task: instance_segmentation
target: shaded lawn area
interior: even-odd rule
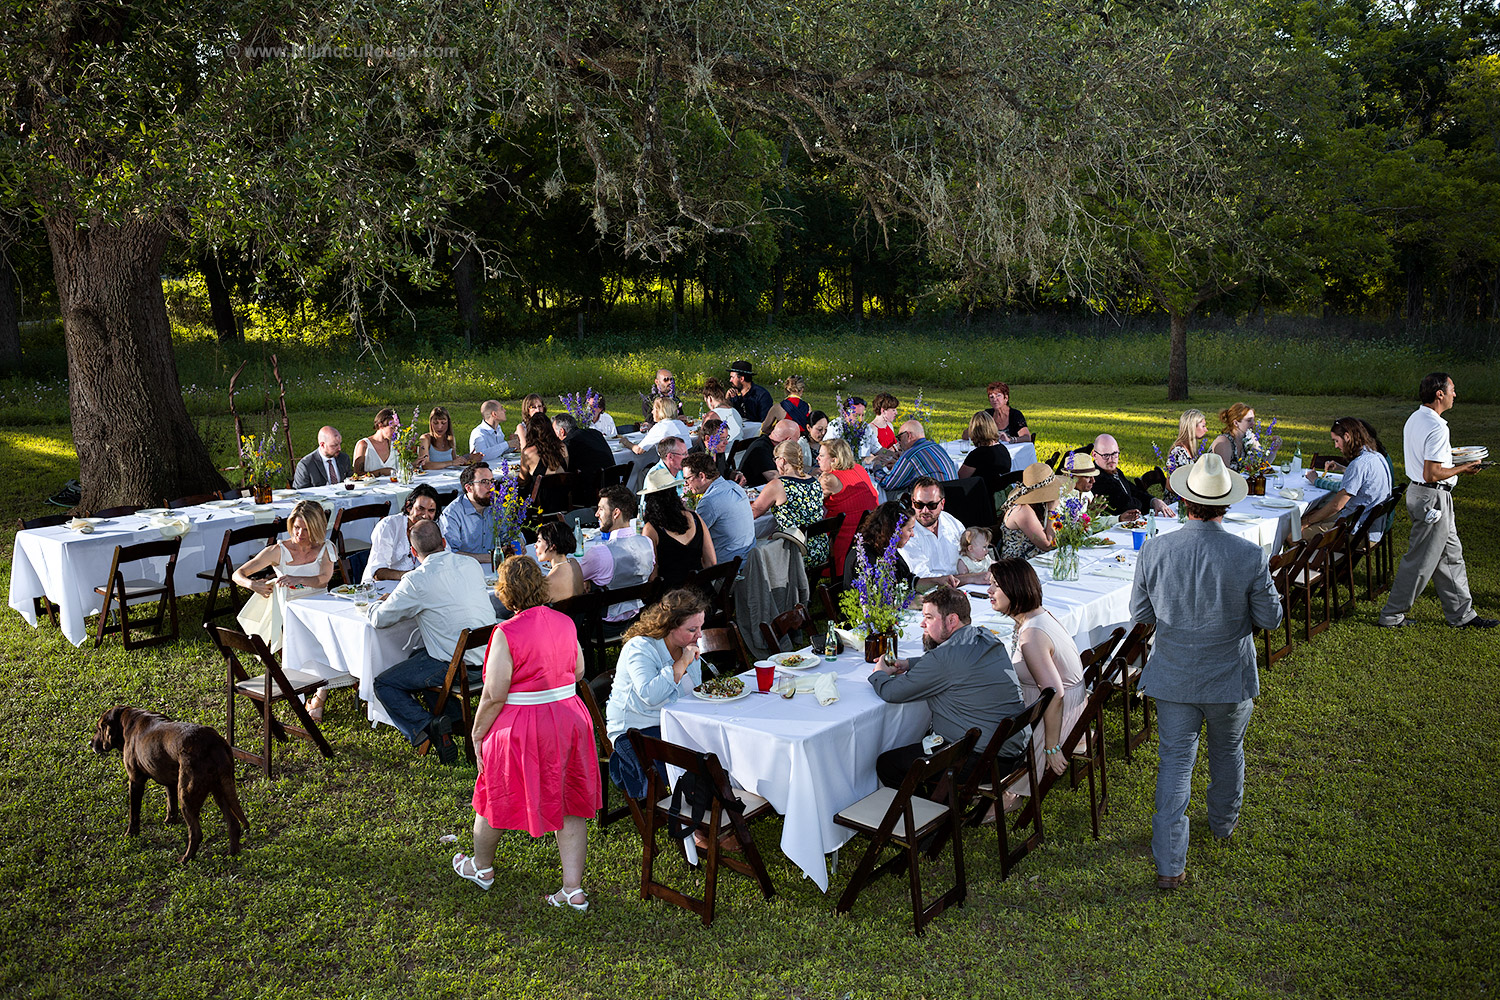
[[[202,598],[182,600],[185,639],[176,647],[125,654],[115,641],[75,650],[48,626],[33,630],[12,611],[0,617],[0,771],[9,793],[0,807],[0,995],[245,996],[912,997],[994,995],[1398,997],[1493,995],[1500,948],[1496,917],[1500,733],[1494,684],[1500,636],[1448,630],[1430,590],[1412,612],[1420,627],[1397,633],[1374,630],[1372,603],[1268,670],[1249,731],[1246,804],[1234,845],[1213,845],[1203,817],[1204,764],[1196,774],[1188,886],[1170,896],[1156,891],[1148,848],[1155,751],[1149,741],[1132,764],[1111,760],[1109,809],[1099,843],[1090,839],[1086,797],[1059,788],[1047,802],[1048,843],[1002,883],[991,831],[968,833],[969,902],[935,920],[924,939],[913,939],[904,881],[888,879],[869,888],[846,918],[832,910],[862,847],[846,850],[826,897],[779,856],[777,822],[756,827],[777,891],[767,903],[745,878],[723,875],[715,925],[637,895],[639,838],[621,826],[589,835],[590,914],[555,911],[538,900],[561,879],[553,842],[509,833],[501,843],[495,889],[485,894],[451,874],[447,858],[470,845],[472,771],[414,757],[389,727],[372,732],[347,690],[333,696],[325,726],[338,756],[329,762],[298,741],[277,750],[282,776],[269,784],[241,765],[238,791],[252,822],[242,855],[231,859],[217,809],[205,808],[205,846],[192,866],[178,867],[183,830],[163,825],[165,791],[148,791],[139,842],[125,839],[126,802],[120,757],[96,758],[85,745],[102,710],[121,702],[223,727],[222,669],[198,634]],[[1028,385],[1014,399],[1042,435],[1042,454],[1113,428],[1133,473],[1149,465],[1151,440],[1167,447],[1179,412],[1154,390]],[[77,472],[65,428],[0,430],[0,505],[9,519],[46,512],[41,499]],[[1247,400],[1308,452],[1327,449],[1326,425],[1349,412],[1372,420],[1396,455],[1408,400],[1289,397]],[[1483,614],[1500,612],[1500,484],[1490,472],[1464,480],[1456,501],[1474,595]],[[1465,406],[1449,416],[1456,443],[1500,443],[1500,406]],[[332,419],[352,445],[369,414],[343,411],[296,417],[299,445]],[[935,437],[950,437],[981,399],[927,394],[938,410]],[[1192,401],[1207,412],[1233,401],[1226,393]],[[1405,551],[1405,514],[1397,516],[1397,553]],[[453,405],[460,428],[476,406]]]

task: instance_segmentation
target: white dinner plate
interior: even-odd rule
[[[757,690],[753,680],[745,684],[745,688],[738,695],[726,697],[721,697],[706,695],[693,688],[692,694],[700,700],[716,703],[726,703],[740,700],[749,696],[753,691]]]
[[[766,660],[760,661],[755,665],[771,664],[779,668],[797,671],[805,670],[817,665],[821,662],[821,658],[810,652],[804,652],[781,653],[775,654]],[[800,658],[793,663],[785,662],[794,657]]]
[[[1264,508],[1275,509],[1295,509],[1298,505],[1296,502],[1278,497],[1260,497],[1255,502],[1256,505]]]
[[[234,499],[222,499],[205,502],[204,506],[215,508],[224,509],[238,506],[242,502],[239,497]]]
[[[272,490],[272,497],[278,500],[294,500],[303,498],[300,491],[289,489]]]
[[[136,512],[140,516],[146,517],[155,516],[168,515],[173,514],[171,510],[167,508],[143,508]]]

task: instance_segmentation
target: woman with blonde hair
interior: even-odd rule
[[[646,792],[646,774],[624,734],[631,728],[650,736],[660,736],[662,709],[687,696],[703,681],[697,644],[707,610],[707,603],[696,589],[684,588],[667,592],[658,602],[643,611],[638,621],[626,631],[606,712],[606,733],[615,748],[609,764],[610,779],[630,797],[640,799]]]
[[[1167,472],[1192,464],[1202,450],[1202,442],[1207,433],[1207,424],[1205,415],[1198,409],[1189,409],[1182,412],[1179,421],[1179,430],[1167,457]]]
[[[657,396],[652,403],[653,423],[639,444],[632,446],[632,451],[638,455],[655,446],[667,437],[677,437],[686,444],[691,444],[691,431],[676,415],[677,403],[670,396]]]
[[[824,494],[824,517],[834,517],[841,513],[845,514],[845,518],[832,543],[833,564],[836,570],[843,566],[863,515],[879,505],[878,492],[868,472],[858,464],[852,446],[842,438],[831,438],[825,441],[818,458],[819,478]]]
[[[456,874],[487,891],[494,882],[493,861],[501,830],[522,830],[535,837],[555,832],[563,871],[562,888],[541,898],[548,906],[586,911],[590,902],[581,885],[586,860],[587,820],[596,813],[602,798],[592,721],[574,686],[584,676],[584,659],[573,620],[545,606],[549,590],[537,564],[527,556],[511,556],[499,568],[497,591],[514,616],[494,628],[484,662],[484,685],[470,732],[479,770],[471,802],[474,809],[474,855],[456,854],[451,863]]]
[[[395,465],[394,436],[399,424],[399,419],[394,409],[387,407],[379,410],[375,416],[371,435],[356,442],[352,458],[352,470],[356,475],[389,472]]]
[[[1243,402],[1236,402],[1218,413],[1225,429],[1212,442],[1211,449],[1220,456],[1227,467],[1237,468],[1246,453],[1245,436],[1254,425],[1255,413],[1253,409]]]
[[[987,491],[993,495],[1002,488],[999,480],[1011,472],[1011,454],[1006,445],[1000,442],[999,429],[990,411],[977,411],[971,418],[965,436],[974,447],[965,457],[958,471],[959,478],[980,477],[985,482]]]
[[[271,544],[235,570],[232,577],[235,583],[252,591],[252,595],[238,614],[239,624],[245,633],[260,636],[273,653],[281,650],[285,602],[323,592],[332,576],[338,558],[327,537],[327,517],[319,502],[304,499],[296,504],[287,520],[287,540]],[[320,718],[327,689],[323,687],[309,705],[315,719]],[[273,581],[254,579],[254,575],[270,567],[276,573]]]
[[[751,503],[752,516],[758,517],[774,509],[777,525],[784,530],[794,528],[799,530],[825,518],[824,490],[818,478],[806,475],[802,450],[796,441],[783,441],[774,448],[774,463],[779,476],[766,484]],[[803,558],[810,565],[823,563],[828,558],[829,540],[825,534],[811,540]]]

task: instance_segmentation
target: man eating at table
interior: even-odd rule
[[[1134,520],[1145,509],[1164,515],[1171,513],[1165,502],[1150,496],[1138,483],[1131,482],[1119,469],[1120,445],[1110,434],[1100,434],[1094,441],[1091,454],[1098,471],[1093,483],[1093,493],[1105,499],[1108,513],[1125,520]]]
[[[481,423],[472,430],[469,438],[468,449],[470,454],[478,452],[485,463],[496,463],[511,448],[507,441],[503,425],[506,419],[506,410],[499,401],[491,399],[481,404]]]
[[[438,515],[439,498],[435,489],[427,484],[417,484],[408,496],[401,511],[382,519],[372,533],[371,544],[362,580],[363,584],[378,581],[398,581],[418,565],[411,551],[409,536],[410,530],[422,521],[434,522]]]
[[[492,505],[494,476],[489,466],[482,462],[466,467],[460,478],[463,495],[450,502],[443,511],[440,519],[441,531],[449,549],[455,553],[469,556],[485,566],[491,566],[492,560],[494,526]]]
[[[435,522],[421,521],[410,530],[410,548],[418,567],[405,575],[386,599],[371,606],[369,621],[376,628],[387,628],[416,617],[424,646],[374,679],[375,694],[404,736],[415,746],[428,739],[444,765],[455,764],[458,752],[452,737],[452,718],[460,716],[460,706],[450,696],[443,717],[434,716],[429,709],[437,696],[425,689],[442,684],[462,631],[494,624],[495,619],[482,569],[471,559],[445,550],[443,537]],[[474,649],[465,654],[470,686],[481,684],[484,649]]]
[[[949,743],[961,740],[970,728],[977,727],[982,731],[973,753],[959,768],[958,780],[966,780],[1000,722],[1025,708],[1017,678],[1004,644],[990,631],[971,625],[970,599],[957,588],[943,586],[931,591],[922,597],[923,656],[892,661],[884,657],[868,677],[877,695],[886,703],[905,703],[926,700],[932,714],[931,732]],[[920,742],[883,752],[877,760],[877,776],[884,786],[899,787],[912,763],[924,753]],[[1020,766],[1029,732],[1021,731],[1003,745],[998,754],[1002,774]]]
[[[336,484],[343,481],[350,473],[351,467],[350,458],[341,452],[342,434],[333,426],[325,426],[318,432],[318,447],[312,452],[300,459],[296,468],[292,485],[294,489],[299,489]]]
[[[958,479],[958,471],[947,451],[938,443],[926,438],[923,426],[919,421],[909,420],[902,424],[897,435],[898,459],[883,475],[877,474],[883,487],[889,492],[900,490],[924,476],[939,482]]]

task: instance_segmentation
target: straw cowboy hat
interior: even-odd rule
[[[1244,498],[1248,493],[1248,484],[1244,477],[1226,467],[1218,454],[1209,451],[1201,456],[1189,466],[1179,468],[1170,475],[1170,488],[1181,498],[1201,504],[1213,506],[1228,506]]]
[[[1060,499],[1061,483],[1050,467],[1041,462],[1034,462],[1026,467],[1022,475],[1022,483],[1010,496],[1006,501],[1006,507],[1020,503],[1030,504],[1051,502]]]
[[[1093,461],[1091,454],[1081,451],[1076,451],[1069,454],[1064,462],[1064,473],[1075,478],[1082,477],[1098,477],[1099,471]]]

